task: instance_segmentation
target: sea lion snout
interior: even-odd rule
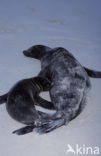
[[[29,53],[26,49],[25,51],[24,49],[23,54],[27,56]]]
[[[36,48],[29,48],[28,50],[24,50],[23,53],[25,56],[37,59],[40,59],[42,57]]]
[[[33,54],[30,52],[26,50],[25,51],[24,49],[23,54],[28,57],[33,57]]]

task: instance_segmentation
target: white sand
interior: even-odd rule
[[[43,44],[52,47],[56,47],[61,46],[67,48],[80,62],[82,64],[90,68],[97,70],[101,70],[101,0],[58,0],[14,0],[4,0],[0,2],[0,95],[6,93],[12,86],[15,82],[21,79],[29,77],[36,76],[40,70],[40,62],[37,60],[24,57],[22,53],[23,50],[33,45],[39,44]],[[4,104],[0,106],[0,156],[56,156],[63,156],[67,155],[72,156],[72,154],[66,154],[67,144],[69,144],[74,147],[76,144],[89,146],[93,147],[97,146],[101,147],[101,99],[100,101],[101,93],[101,79],[91,79],[92,85],[92,89],[88,103],[86,108],[80,116],[73,121],[67,126],[64,126],[46,135],[40,135],[34,132],[23,136],[19,136],[12,134],[12,130],[13,131],[23,126],[23,125],[15,121],[8,115]],[[48,94],[44,94],[44,97],[49,98]]]

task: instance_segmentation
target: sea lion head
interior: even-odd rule
[[[43,45],[36,45],[34,46],[33,46],[29,48],[28,49],[23,51],[24,55],[28,57],[30,57],[41,60],[41,59],[46,52],[52,49],[48,47]]]

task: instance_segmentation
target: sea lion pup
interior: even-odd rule
[[[45,86],[42,86],[43,84],[40,84],[41,86],[40,86],[41,88],[40,88],[40,92],[38,90],[36,90],[36,88],[34,88],[37,93],[37,96],[36,97],[34,97],[36,101],[35,103],[35,105],[41,106],[42,107],[46,109],[54,110],[55,109],[53,105],[52,102],[50,102],[42,98],[38,95],[41,91],[48,91],[49,88],[46,89],[46,90],[42,90],[42,88],[44,89],[45,88]],[[0,96],[0,104],[6,103],[7,102],[7,98],[8,98],[9,93],[6,93],[6,94]],[[44,81],[46,81],[46,87],[47,87],[47,80],[49,84],[49,81],[44,78],[41,78],[41,77],[36,77],[36,80],[38,80],[39,79],[41,83],[41,80],[43,80],[44,79]],[[38,87],[37,83],[35,81],[36,85]],[[33,78],[29,79],[29,81]],[[24,81],[22,80],[22,81]],[[44,84],[45,85],[45,83]],[[26,79],[25,79],[26,80]],[[33,80],[34,81],[34,80]]]
[[[48,102],[40,97],[39,94],[42,91],[46,91],[50,89],[50,84],[49,80],[46,79],[38,76],[38,77],[31,78],[22,80],[17,83],[12,87],[8,93],[2,96],[0,96],[0,102],[6,102],[6,108],[10,116],[14,119],[24,124],[28,125],[32,125],[35,127],[36,125],[41,124],[41,120],[43,122],[42,118],[40,118],[40,111],[37,111],[35,108],[35,104],[38,105],[40,104],[43,107],[47,108],[47,105],[49,105],[51,110],[52,108],[53,110],[53,106],[51,102]],[[27,133],[31,131],[31,127],[27,126]],[[14,133],[19,133],[18,129],[17,131],[14,131]],[[24,130],[22,132],[24,135]]]
[[[57,112],[51,117],[52,121],[48,121],[49,117],[48,118],[46,114],[47,123],[44,124],[35,128],[36,131],[40,133],[47,133],[63,125],[68,124],[69,121],[73,119],[81,113],[84,108],[86,104],[87,95],[91,85],[90,82],[88,75],[92,77],[96,77],[96,78],[101,76],[101,72],[97,72],[97,74],[93,71],[85,68],[80,65],[80,64],[69,51],[61,47],[52,49],[48,47],[40,45],[36,45],[38,46],[34,46],[23,52],[26,56],[35,58],[41,60],[41,65],[42,69],[39,75],[47,78],[52,81],[51,82],[50,96],[55,108]]]

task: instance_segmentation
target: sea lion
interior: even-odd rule
[[[49,51],[53,49],[47,46],[41,45],[35,45],[37,46],[33,46],[28,49],[23,51],[23,53],[25,56],[37,59],[41,60],[41,58]],[[96,71],[83,66],[82,66],[85,70],[87,73],[89,77],[94,78],[101,78],[101,71]],[[71,55],[73,56],[72,53]]]
[[[51,117],[51,121],[49,121],[50,115],[49,118],[46,114],[47,123],[46,123],[35,128],[33,126],[33,129],[40,133],[47,133],[63,125],[68,124],[70,120],[74,119],[76,117],[81,113],[84,108],[86,104],[87,96],[89,90],[91,86],[91,84],[88,76],[96,78],[100,78],[101,76],[101,72],[97,72],[84,67],[79,63],[76,59],[69,51],[65,49],[60,47],[52,49],[48,47],[42,45],[38,45],[32,47],[27,50],[24,50],[24,55],[35,58],[41,60],[41,68],[42,68],[40,73],[39,76],[47,77],[51,82],[50,96],[56,110],[56,113],[52,116]]]
[[[24,124],[29,125],[33,125],[34,127],[39,124],[41,124],[42,116],[40,119],[40,111],[38,111],[35,109],[35,105],[39,105],[39,103],[42,107],[47,108],[47,105],[49,105],[48,108],[53,109],[53,104],[50,102],[48,102],[40,97],[39,94],[40,92],[49,90],[50,88],[50,81],[44,78],[38,76],[38,77],[31,78],[22,80],[18,82],[12,87],[8,93],[1,96],[0,97],[0,104],[6,102],[6,108],[10,116],[14,119]],[[31,127],[27,126],[27,133],[31,131]],[[19,131],[17,130],[12,133],[17,133],[18,135]],[[24,135],[24,130],[22,132]]]

